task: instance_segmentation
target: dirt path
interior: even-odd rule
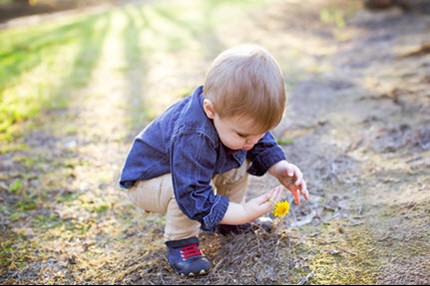
[[[350,39],[337,43],[336,53],[322,61],[331,66],[330,72],[304,80],[293,91],[289,120],[292,124],[289,132],[300,134],[292,147],[286,148],[292,157],[297,159],[312,183],[314,204],[318,204],[313,222],[316,227],[310,227],[310,233],[321,231],[322,241],[317,242],[319,252],[312,259],[315,264],[315,274],[311,282],[322,283],[355,283],[400,284],[428,284],[430,280],[430,194],[429,190],[430,176],[430,131],[429,124],[430,90],[429,86],[430,58],[422,44],[430,40],[429,16],[405,14],[399,9],[392,9],[380,13],[360,12],[349,23]],[[344,243],[348,249],[341,249]],[[374,273],[365,273],[366,269]]]
[[[0,194],[2,266],[0,272],[0,283],[131,284],[305,284],[430,284],[430,278],[430,155],[430,93],[430,61],[428,53],[419,53],[422,43],[430,40],[430,16],[418,14],[406,14],[397,8],[378,13],[359,11],[359,2],[323,1],[314,0],[305,5],[301,1],[277,2],[262,9],[245,11],[240,19],[232,24],[207,25],[204,36],[196,30],[183,31],[180,21],[166,20],[165,26],[193,36],[190,47],[167,57],[150,45],[154,38],[145,19],[151,19],[150,11],[129,6],[111,15],[99,58],[88,85],[73,92],[72,99],[67,109],[48,112],[29,124],[33,131],[16,142],[28,145],[30,149],[0,155],[1,181],[8,182]],[[160,109],[164,108],[200,82],[207,65],[221,48],[248,41],[260,43],[273,53],[283,67],[290,95],[286,118],[274,132],[288,144],[284,146],[289,159],[301,167],[309,184],[312,199],[300,208],[293,206],[289,218],[279,223],[276,233],[244,237],[223,237],[202,235],[204,250],[214,263],[214,272],[198,280],[180,279],[170,271],[164,259],[162,216],[144,214],[130,205],[116,185],[122,162],[134,135]],[[274,180],[264,177],[252,179],[250,188],[253,193],[277,185]],[[18,178],[23,185],[15,190],[7,186]],[[145,55],[144,60],[131,57],[131,50]],[[158,17],[170,18],[158,10]],[[212,17],[209,7],[204,17]]]

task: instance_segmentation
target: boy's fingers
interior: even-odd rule
[[[293,192],[292,190],[292,192],[294,199],[295,202],[299,207],[301,203],[300,202],[300,194],[296,188]]]
[[[296,171],[295,175],[297,179],[296,178],[295,185],[297,186],[301,185],[303,181],[303,175],[300,171]]]
[[[258,196],[258,200],[260,203],[271,202],[269,201],[271,198],[272,194],[269,192],[268,192],[264,194],[259,197]]]
[[[309,198],[309,194],[307,188],[305,180],[304,182],[303,180],[302,185],[301,192],[306,200],[310,199]]]
[[[294,165],[288,165],[286,169],[286,173],[289,177],[293,177],[295,172]]]
[[[282,189],[278,187],[276,188],[275,189],[272,195],[272,200],[276,202],[278,202],[280,199],[282,193]]]
[[[292,194],[295,202],[298,205],[300,205],[300,192],[298,187],[294,185],[288,185],[290,186],[286,187]]]
[[[278,188],[278,191],[276,199],[278,202],[281,198],[282,194],[282,189],[280,188]]]
[[[273,205],[273,202],[277,202],[276,196],[277,197],[276,193],[276,189],[275,191],[271,191],[264,194],[258,197],[257,200],[258,204],[262,205],[264,204]]]

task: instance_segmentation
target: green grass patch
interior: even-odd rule
[[[63,109],[68,107],[71,93],[87,84],[100,58],[106,35],[120,26],[118,34],[114,35],[124,46],[124,54],[125,64],[121,71],[130,82],[129,86],[133,87],[127,96],[133,122],[149,121],[160,112],[151,108],[151,104],[143,100],[142,96],[145,92],[141,83],[136,81],[144,81],[146,70],[173,52],[178,57],[189,54],[191,47],[201,47],[196,50],[197,57],[212,58],[226,47],[217,36],[220,21],[227,24],[246,14],[249,9],[264,5],[267,1],[205,1],[201,2],[187,1],[168,1],[157,3],[148,3],[129,5],[116,8],[94,15],[83,15],[33,26],[7,29],[0,31],[0,142],[12,142],[25,131],[15,127],[39,115],[41,111],[49,109]],[[131,77],[129,73],[138,70],[144,75],[140,77]]]
[[[29,146],[25,144],[21,143],[12,142],[6,143],[5,141],[3,145],[2,143],[0,146],[0,154],[7,154],[7,153],[23,151],[29,150]],[[0,140],[1,142],[1,138]]]
[[[62,22],[23,28],[0,31],[0,93],[0,140],[8,142],[13,140],[20,132],[14,132],[13,126],[23,121],[37,116],[41,110],[56,108],[67,108],[70,92],[84,85],[90,79],[92,70],[97,62],[110,19],[109,12],[97,15],[79,17],[66,23]]]
[[[16,206],[19,211],[24,212],[31,210],[34,210],[36,208],[36,204],[35,202],[31,200],[32,201],[21,201],[17,202]]]
[[[27,155],[15,155],[13,159],[13,161],[20,164],[26,168],[27,169],[32,169],[39,164],[40,164],[42,158],[41,158],[38,156],[31,156],[31,157]]]
[[[55,200],[57,203],[61,203],[68,202],[75,200],[77,198],[77,194],[73,192],[65,192],[67,193],[57,195],[55,198]]]
[[[98,213],[103,213],[107,212],[110,208],[110,206],[109,205],[101,204],[103,205],[99,205],[94,207],[94,211]]]
[[[48,215],[38,215],[34,218],[33,223],[38,229],[42,228],[43,229],[52,229],[57,228],[63,224],[63,222],[56,214],[52,213]]]
[[[279,137],[281,138],[277,139],[277,143],[280,145],[293,145],[294,143],[294,139],[289,137],[285,137],[285,136],[283,137]]]
[[[0,241],[0,272],[4,269],[14,270],[22,268],[26,266],[29,260],[29,254],[32,250],[32,244],[27,240],[23,234],[12,232],[1,238],[4,241]]]
[[[21,188],[21,180],[17,179],[15,181],[10,184],[9,189],[12,192],[18,192]]]
[[[353,284],[375,284],[378,271],[378,263],[371,250],[376,247],[371,237],[365,228],[359,226],[346,228],[346,233],[340,233],[337,228],[340,222],[327,225],[321,229],[322,233],[311,243],[309,243],[309,247],[314,254],[309,261],[309,267],[314,273],[310,280],[311,284],[321,285],[334,284],[344,285]]]

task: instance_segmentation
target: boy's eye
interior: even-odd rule
[[[237,133],[239,137],[244,138],[248,137],[247,136],[243,134]]]

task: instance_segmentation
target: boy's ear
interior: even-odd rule
[[[215,118],[215,108],[211,100],[207,99],[204,99],[203,106],[203,108],[208,118],[213,119]]]

